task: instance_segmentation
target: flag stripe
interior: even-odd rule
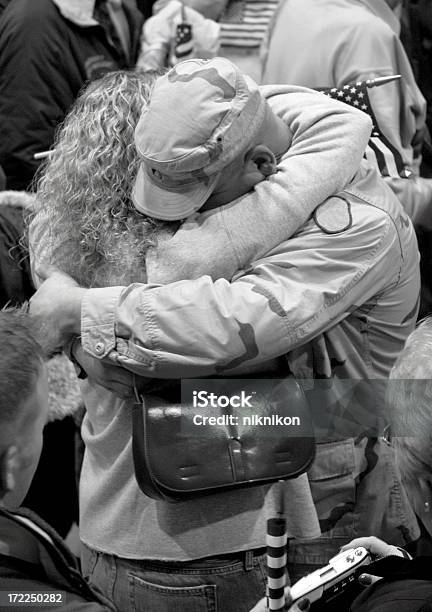
[[[368,161],[371,165],[379,171],[382,176],[383,174],[380,167],[380,165],[377,156],[373,148],[368,144],[365,150],[365,154],[364,156]]]
[[[391,150],[388,149],[379,137],[371,137],[370,142],[371,146],[375,146],[378,150],[380,150],[385,160],[385,164],[387,171],[387,176],[398,176],[399,172],[397,167],[395,158]]]
[[[225,13],[220,20],[220,40],[221,46],[225,45],[243,47],[259,47],[264,37],[271,19],[278,5],[278,0],[269,0],[266,2],[262,0],[244,0],[242,3],[234,1],[230,2]]]
[[[380,173],[383,177],[394,176],[390,174],[390,172],[386,162],[386,158],[384,154],[380,148],[376,144],[371,138],[368,143],[368,147],[373,151],[376,161],[376,166]]]

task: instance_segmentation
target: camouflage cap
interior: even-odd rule
[[[208,61],[195,59],[181,62],[156,81],[148,106],[143,111],[135,132],[135,143],[142,161],[133,190],[133,200],[136,208],[147,215],[164,220],[180,220],[200,209],[213,191],[222,170],[230,164],[253,140],[264,120],[266,104],[257,84],[228,60],[223,58],[214,58]]]

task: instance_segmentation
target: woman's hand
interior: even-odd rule
[[[37,274],[44,281],[35,294],[30,298],[29,314],[36,320],[39,327],[41,344],[48,355],[61,351],[63,347],[72,336],[80,334],[81,322],[81,301],[86,289],[80,288],[72,278],[53,267],[48,267],[42,270],[37,270]]]

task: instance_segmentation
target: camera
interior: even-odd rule
[[[319,606],[312,606],[312,610],[325,609],[327,604],[332,604],[327,609],[335,609],[335,605],[342,609],[342,602],[352,601],[359,591],[356,579],[359,572],[359,568],[370,563],[371,559],[369,552],[362,546],[357,548],[342,552],[333,557],[327,565],[302,578],[291,587],[291,596],[294,603],[302,598],[307,597],[311,603],[319,602]]]

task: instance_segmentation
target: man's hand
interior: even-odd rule
[[[36,272],[40,278],[46,279],[30,300],[30,306],[29,311],[31,315],[38,323],[41,342],[48,355],[61,351],[66,342],[73,336],[80,334],[81,320],[81,301],[86,289],[80,288],[74,280],[69,276],[52,267],[36,270]]]
[[[304,598],[300,600],[294,604],[291,604],[290,588],[286,586],[285,593],[285,608],[286,612],[303,612],[308,611],[310,607],[310,603],[308,599]],[[266,597],[258,602],[250,612],[268,612],[267,603]]]

